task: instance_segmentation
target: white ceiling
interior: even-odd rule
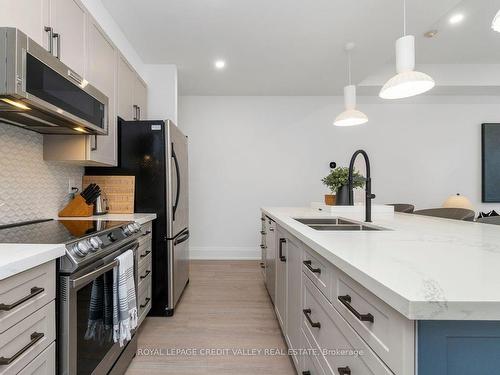
[[[169,63],[178,65],[180,94],[188,95],[340,95],[346,82],[346,59],[343,47],[347,41],[356,42],[356,48],[353,54],[353,79],[358,82],[394,58],[394,41],[402,34],[402,0],[147,0],[102,0],[105,5],[145,63]],[[490,31],[491,20],[500,6],[500,0],[408,0],[408,32],[417,36],[417,63],[500,63],[500,34]],[[459,10],[467,16],[462,23],[452,27],[447,23],[448,16]],[[217,58],[225,59],[228,66],[222,71],[216,71],[212,65]],[[426,39],[421,34],[432,28],[439,28],[439,33],[434,39]]]

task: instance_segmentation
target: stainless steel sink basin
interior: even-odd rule
[[[322,231],[377,231],[388,230],[381,227],[369,225],[364,224],[340,218],[297,218],[295,220],[315,230]]]

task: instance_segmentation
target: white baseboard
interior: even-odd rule
[[[199,260],[257,260],[261,259],[261,250],[256,247],[190,247],[189,251],[190,253],[190,259]]]

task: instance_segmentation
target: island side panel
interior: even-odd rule
[[[418,375],[441,375],[448,374],[459,375],[482,374],[500,374],[500,321],[418,321]]]

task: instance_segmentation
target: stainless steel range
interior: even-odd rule
[[[58,357],[58,373],[67,375],[106,374],[123,374],[137,350],[137,343],[135,334],[127,345],[122,347],[114,343],[112,333],[113,269],[117,264],[115,257],[130,249],[135,252],[138,246],[138,238],[142,235],[140,225],[132,222],[73,220],[42,220],[3,226],[0,232],[0,242],[9,243],[53,244],[66,244],[66,255],[58,259],[58,331],[57,335]],[[135,268],[134,272],[137,289],[137,257],[135,257]]]
[[[140,224],[125,222],[96,222],[92,228],[87,228],[88,222],[68,222],[64,225],[72,226],[73,230],[80,230],[84,235],[66,244],[66,255],[59,260],[59,294],[60,298],[59,313],[59,374],[106,374],[110,372],[114,374],[123,374],[138,348],[135,334],[129,343],[123,347],[113,341],[112,329],[113,279],[113,269],[117,264],[116,257],[127,250],[134,250],[134,255],[138,247],[137,238],[141,236]],[[137,287],[137,260],[134,273]]]

